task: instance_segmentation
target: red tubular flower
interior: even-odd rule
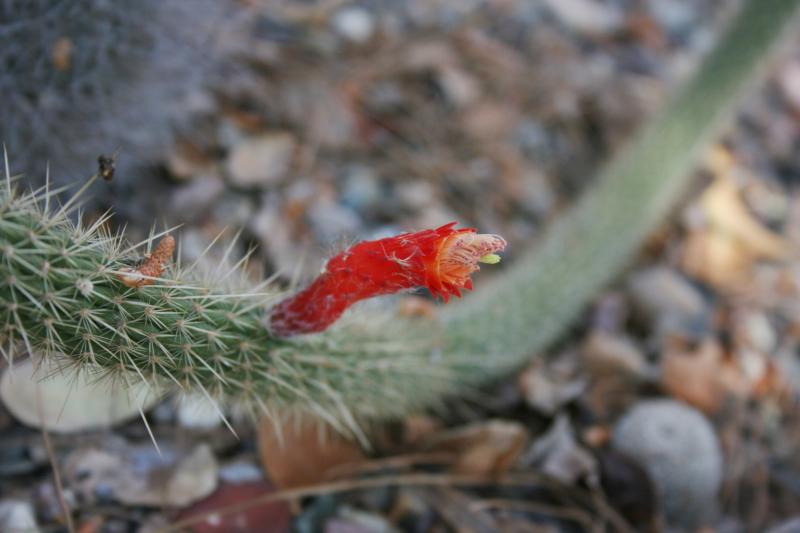
[[[377,240],[358,243],[328,260],[321,274],[307,288],[277,304],[270,316],[269,323],[272,334],[283,337],[299,334],[324,331],[350,306],[363,299],[425,286],[434,296],[440,296],[446,302],[450,296],[461,296],[461,289],[472,289],[471,273],[479,270],[479,262],[496,263],[500,258],[494,253],[505,249],[506,241],[497,235],[479,234],[472,228],[455,229],[455,221],[441,227]]]

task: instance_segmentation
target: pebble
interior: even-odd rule
[[[12,532],[16,531],[30,533],[38,533],[40,530],[36,521],[33,507],[30,503],[22,500],[14,500],[10,499],[0,501],[0,531]]]
[[[291,134],[283,132],[266,134],[240,142],[233,149],[227,160],[227,168],[232,184],[241,187],[266,187],[277,183],[284,178],[290,169],[296,145],[296,141]]]
[[[172,192],[172,198],[170,204],[174,212],[178,213],[181,218],[185,220],[190,220],[198,218],[204,214],[209,206],[224,192],[225,186],[222,180],[216,174],[205,174],[194,179],[185,185],[177,188]]]
[[[706,301],[702,293],[685,278],[673,269],[659,266],[644,269],[632,274],[627,285],[628,291],[634,306],[652,319],[659,320],[665,315],[679,315],[693,317],[704,315],[707,311]]]
[[[339,34],[352,42],[360,44],[366,42],[373,36],[375,29],[375,23],[372,15],[366,10],[360,7],[353,6],[342,9],[335,13],[331,19],[331,23],[334,30]]]
[[[794,517],[782,522],[768,530],[767,533],[796,533],[800,532],[800,517]]]
[[[220,467],[219,473],[220,481],[233,484],[259,481],[264,479],[264,475],[263,470],[253,463],[242,460],[237,460]]]
[[[216,489],[218,481],[218,465],[210,446],[203,442],[191,448],[175,448],[166,443],[161,443],[160,452],[149,442],[138,445],[130,445],[120,439],[108,439],[101,448],[80,448],[71,453],[66,459],[64,469],[65,485],[84,501],[101,503],[114,499],[126,505],[141,506],[167,506],[182,507],[207,496]]]
[[[130,388],[117,385],[108,380],[98,380],[97,376],[87,372],[76,374],[62,368],[57,353],[45,357],[26,360],[5,371],[0,379],[0,399],[8,410],[17,420],[31,427],[40,428],[43,422],[50,431],[58,433],[68,433],[105,428],[140,416],[140,409],[145,411],[157,402],[159,395],[155,388],[147,384],[134,382]],[[38,407],[40,400],[42,406],[41,413]]]
[[[647,0],[647,6],[650,12],[660,25],[664,27],[668,33],[679,38],[685,36],[700,19],[698,15],[697,2],[694,0]]]
[[[368,167],[363,165],[355,165],[348,168],[346,171],[341,191],[340,199],[343,204],[360,213],[373,209],[381,199],[381,187],[378,176]]]
[[[209,430],[220,426],[223,422],[221,409],[218,405],[214,405],[205,395],[198,393],[188,393],[177,398],[177,418],[180,425],[186,428],[200,430]]]
[[[718,440],[710,423],[700,412],[682,403],[669,399],[657,399],[640,402],[621,418],[613,428],[612,447],[636,460],[647,471],[658,490],[666,521],[669,526],[694,530],[700,526],[709,524],[716,518],[717,500],[722,478],[722,454]]]
[[[589,0],[546,0],[544,2],[557,18],[566,26],[578,32],[591,35],[607,35],[620,29],[624,22],[623,14],[609,3],[602,3]]]
[[[320,199],[309,208],[307,215],[318,242],[327,243],[333,243],[345,238],[351,238],[359,232],[362,222],[357,213],[345,206],[326,199]]]

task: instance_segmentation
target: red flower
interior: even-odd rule
[[[283,337],[297,334],[323,331],[339,318],[348,307],[363,299],[425,286],[434,296],[440,296],[446,302],[450,296],[461,296],[461,289],[472,289],[471,273],[479,270],[478,262],[495,263],[500,260],[494,253],[505,249],[506,241],[497,235],[479,234],[472,228],[454,229],[455,221],[438,228],[358,243],[328,260],[322,272],[310,286],[276,305],[270,316],[270,330],[274,335]]]

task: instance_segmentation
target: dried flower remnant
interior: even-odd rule
[[[175,239],[170,235],[166,235],[159,242],[151,254],[147,255],[143,263],[137,268],[130,268],[122,269],[122,274],[117,276],[123,284],[129,287],[135,288],[155,284],[155,278],[160,277],[173,254],[175,246]]]
[[[360,242],[328,260],[322,272],[307,288],[277,304],[270,315],[269,324],[272,334],[282,337],[323,331],[339,318],[349,306],[363,299],[424,287],[446,302],[450,296],[461,296],[461,289],[472,289],[471,274],[479,269],[479,263],[495,264],[501,259],[495,254],[505,248],[507,242],[498,235],[478,234],[474,228],[455,229],[456,221],[437,228],[371,241]]]

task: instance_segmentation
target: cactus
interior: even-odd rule
[[[59,357],[65,365],[124,383],[140,380],[154,384],[171,383],[182,389],[198,388],[211,397],[236,398],[268,413],[297,409],[317,415],[340,430],[362,436],[360,422],[395,417],[440,405],[447,396],[468,394],[472,387],[511,371],[554,339],[600,287],[620,269],[650,229],[661,220],[682,189],[696,157],[716,135],[783,28],[792,19],[800,0],[750,0],[744,5],[728,33],[700,71],[576,205],[555,223],[542,243],[501,276],[440,314],[440,322],[430,325],[354,313],[350,322],[322,333],[286,339],[271,337],[266,326],[270,307],[280,295],[266,284],[253,288],[235,281],[238,269],[207,276],[169,264],[151,264],[149,284],[129,281],[132,272],[143,274],[136,266],[136,247],[126,247],[122,236],[107,234],[104,216],[88,227],[73,226],[68,216],[77,199],[53,210],[50,205],[54,193],[46,188],[23,194],[6,167],[6,180],[0,187],[0,346],[10,360],[17,345]]]

